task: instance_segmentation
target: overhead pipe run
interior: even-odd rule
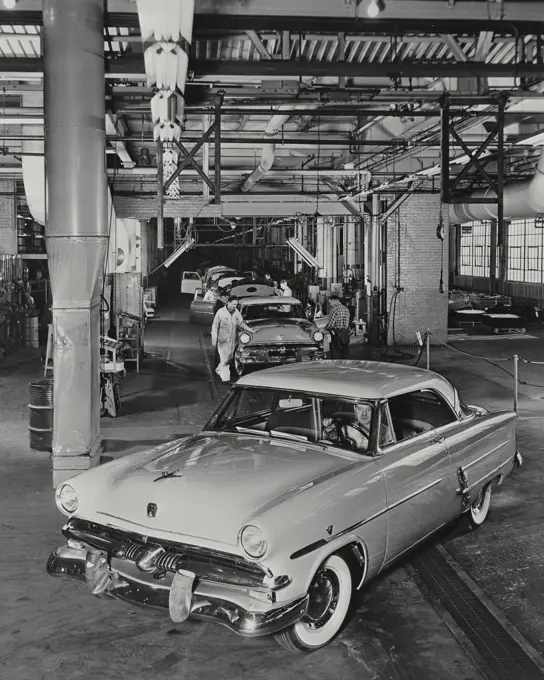
[[[504,186],[503,197],[503,203],[504,219],[520,219],[534,217],[544,212],[544,151],[542,149],[534,177],[529,180],[509,183]],[[497,219],[498,213],[498,204],[491,202],[472,203],[450,204],[449,210],[450,222],[457,224],[462,224],[467,222]],[[490,188],[473,192],[467,198],[468,200],[475,199],[482,201],[496,199],[498,194]]]
[[[265,175],[271,170],[274,162],[276,143],[268,143],[264,145],[260,162],[258,166],[244,182],[241,187],[242,192],[247,192]],[[294,112],[301,109],[308,110],[308,104],[300,106],[287,105],[279,107],[278,112],[269,121],[265,129],[265,137],[274,137],[278,134]]]
[[[179,141],[184,124],[184,96],[192,37],[195,0],[136,0],[139,18],[148,88],[156,91],[151,101],[151,110],[154,127],[154,140],[162,147],[157,156],[162,158],[162,184],[167,182],[177,168],[178,154],[172,142]],[[158,235],[157,247],[162,250],[164,246],[164,226],[162,210],[162,196],[159,196]],[[168,196],[179,197],[179,179],[169,184]]]

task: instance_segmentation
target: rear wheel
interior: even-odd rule
[[[475,528],[481,525],[486,519],[489,513],[492,489],[491,484],[487,484],[480,492],[477,498],[471,506],[469,511],[470,517],[470,522],[472,527]]]
[[[322,564],[316,573],[308,591],[309,601],[307,613],[301,620],[275,635],[276,640],[283,648],[293,651],[309,653],[323,647],[332,641],[339,632],[344,622],[349,609],[353,589],[351,571],[345,560],[338,555],[332,555]]]

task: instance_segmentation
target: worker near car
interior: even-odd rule
[[[286,280],[282,279],[280,283],[280,288],[282,296],[288,297],[292,297],[292,290],[288,285]]]
[[[350,313],[347,307],[343,305],[337,295],[331,295],[329,299],[329,319],[325,328],[331,335],[331,359],[349,359],[349,349],[351,332],[350,329]]]
[[[230,382],[230,365],[234,357],[236,346],[238,332],[243,331],[253,335],[253,330],[245,323],[238,309],[238,298],[235,296],[230,296],[225,306],[218,310],[214,318],[212,326],[212,344],[216,351],[216,355],[218,364],[215,370],[224,383]]]

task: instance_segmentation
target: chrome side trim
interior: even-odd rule
[[[432,482],[426,486],[414,492],[400,500],[389,506],[387,510],[391,510],[406,502],[439,484],[443,481],[443,477]]]
[[[297,559],[310,553],[339,538],[356,530],[398,506],[409,500],[441,483],[444,479],[440,478],[413,493],[398,501],[394,504],[384,508],[370,516],[336,533],[330,537],[321,539],[300,549],[291,555],[291,559]]]
[[[509,463],[511,462],[511,459],[508,459],[486,474],[478,480],[470,485],[462,491],[459,488],[455,490],[458,494],[462,493],[466,494],[493,476]]]
[[[463,470],[467,470],[474,465],[483,460],[487,457],[506,445],[509,442],[504,442],[487,452],[483,454],[477,458],[463,466],[461,466]]]

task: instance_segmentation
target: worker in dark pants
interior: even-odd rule
[[[350,313],[347,307],[342,304],[337,295],[331,295],[329,299],[329,319],[325,329],[331,334],[331,359],[349,359],[350,329]]]

